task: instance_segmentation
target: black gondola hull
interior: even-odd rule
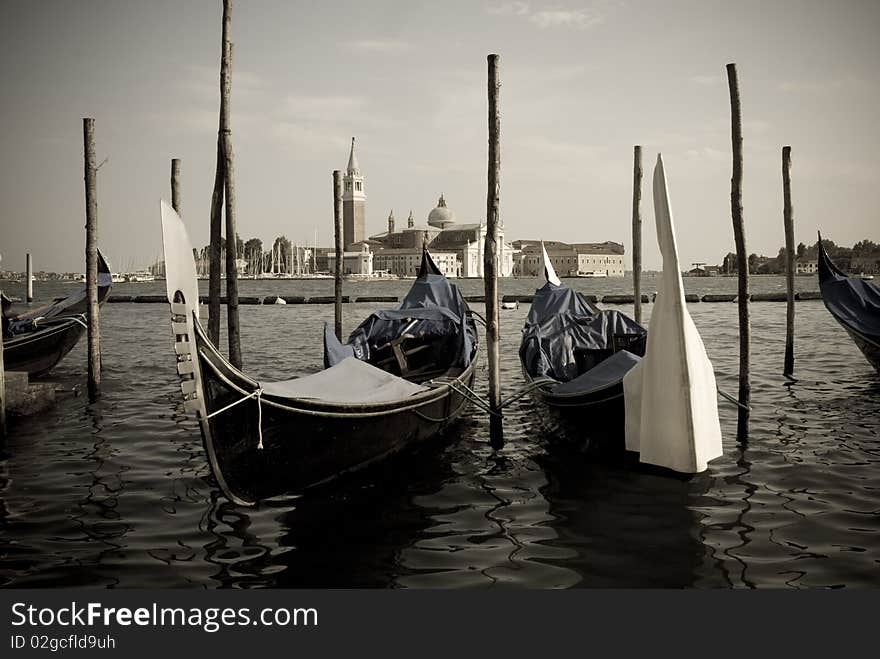
[[[25,371],[32,377],[38,377],[47,373],[59,363],[75,346],[85,331],[86,327],[81,317],[75,317],[41,329],[4,340],[4,368],[9,371]]]
[[[263,395],[260,401],[251,398],[201,422],[203,439],[214,474],[225,493],[236,502],[250,504],[267,497],[302,490],[363,468],[387,456],[419,445],[443,433],[465,408],[468,401],[452,388],[444,387],[436,391],[388,404],[361,406],[331,404],[300,400],[294,402]],[[207,415],[243,399],[243,392],[252,392],[256,384],[234,368],[210,345],[201,328],[196,327],[196,337]],[[475,374],[475,359],[456,379],[471,387]],[[263,448],[258,447],[261,436]]]
[[[880,373],[880,333],[870,333],[872,329],[876,332],[880,325],[880,294],[874,285],[856,278],[849,277],[834,264],[824,248],[820,234],[818,246],[818,265],[820,290],[824,304],[833,317],[846,331],[869,363]]]
[[[531,393],[533,400],[545,411],[540,417],[542,427],[550,438],[570,444],[574,448],[594,455],[617,456],[625,454],[625,404],[622,381],[600,390],[586,393],[561,395],[552,393],[552,384],[535,388]],[[528,385],[533,380],[521,362],[522,374]]]

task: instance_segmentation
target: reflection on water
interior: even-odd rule
[[[17,421],[0,466],[0,584],[8,586],[181,587],[629,587],[876,587],[880,557],[880,380],[817,301],[798,305],[796,383],[781,378],[784,305],[753,304],[754,355],[752,437],[746,446],[734,442],[735,409],[721,404],[725,454],[693,478],[672,478],[621,465],[596,462],[547,440],[541,413],[527,397],[506,412],[504,449],[490,449],[486,416],[471,410],[448,437],[333,485],[269,500],[250,510],[230,504],[220,495],[209,472],[195,421],[185,416],[177,392],[166,307],[159,305],[106,305],[104,312],[104,397],[92,406],[81,396],[62,394],[56,407],[40,418]],[[246,369],[258,377],[276,379],[319,369],[321,324],[332,317],[332,306],[242,308]],[[736,391],[736,306],[697,304],[690,309],[708,347],[722,390]],[[520,384],[516,345],[527,307],[502,314],[502,376],[508,393]],[[79,345],[52,377],[68,387],[83,380],[86,351]],[[349,328],[370,311],[369,304],[344,307]],[[478,371],[478,386],[485,393],[485,371]]]

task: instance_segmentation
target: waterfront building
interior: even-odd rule
[[[343,249],[348,251],[350,245],[365,241],[365,199],[364,178],[361,172],[355,151],[355,140],[353,136],[352,140],[349,160],[343,179]]]
[[[625,273],[624,258],[624,246],[619,243],[608,241],[601,243],[565,243],[557,241],[543,241],[553,266],[559,276],[566,277],[623,277]],[[512,243],[517,255],[513,270],[515,276],[531,277],[538,276],[542,264],[541,241],[535,240],[519,240]]]
[[[410,210],[406,228],[396,232],[393,210],[388,219],[388,230],[370,237],[369,242],[375,254],[374,268],[402,276],[412,276],[417,270],[420,262],[422,246],[427,245],[436,264],[449,277],[483,277],[483,264],[484,248],[487,226],[484,221],[462,224],[458,223],[455,212],[447,206],[445,197],[441,194],[436,207],[429,212],[426,225],[417,226]],[[501,247],[499,254],[499,277],[512,276],[515,249],[504,241],[503,227],[499,227],[499,240]]]

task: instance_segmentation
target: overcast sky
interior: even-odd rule
[[[773,254],[783,242],[780,146],[792,144],[796,239],[813,243],[817,227],[839,244],[880,237],[877,209],[880,87],[880,2],[562,0],[558,2],[453,1],[403,2],[250,0],[235,3],[231,24],[235,53],[232,100],[239,234],[268,241],[283,232],[294,242],[332,244],[331,170],[346,167],[350,137],[355,135],[367,193],[367,233],[381,232],[392,207],[400,223],[411,209],[422,224],[442,191],[460,221],[477,221],[486,214],[486,54],[501,54],[502,165],[501,210],[507,238],[624,242],[629,264],[633,144],[644,145],[645,268],[659,267],[649,186],[656,152],[663,152],[683,266],[695,261],[717,263],[734,245],[730,217],[730,115],[725,63],[736,61],[741,83],[745,149],[744,211],[749,252]],[[148,264],[161,250],[158,199],[169,196],[170,158],[182,157],[183,214],[195,244],[207,243],[216,144],[221,1],[4,1],[0,35],[2,149],[0,153],[0,269],[24,269],[24,252],[32,251],[37,269],[83,271],[84,209],[81,118],[95,116],[98,160],[108,159],[98,174],[100,245],[116,271]]]

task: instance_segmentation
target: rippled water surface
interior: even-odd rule
[[[301,496],[278,497],[249,510],[228,503],[212,482],[195,421],[184,415],[177,387],[167,305],[106,304],[102,312],[103,398],[92,406],[69,390],[84,385],[85,351],[81,343],[50,377],[66,389],[50,412],[15,422],[0,469],[0,584],[8,586],[221,587],[305,586],[480,587],[492,585],[528,587],[869,587],[880,583],[880,379],[818,301],[797,304],[796,383],[786,383],[781,375],[785,304],[753,303],[752,438],[746,447],[735,442],[735,408],[720,404],[725,452],[701,475],[681,480],[587,460],[549,444],[532,401],[526,397],[506,413],[504,449],[490,449],[486,416],[472,409],[448,438],[361,475]],[[246,370],[259,378],[280,379],[318,370],[322,323],[332,319],[332,305],[242,306],[241,315]],[[736,305],[699,303],[688,306],[709,350],[722,389],[736,392],[737,349]],[[502,314],[502,375],[507,393],[521,385],[516,352],[528,304]],[[333,282],[285,282],[281,292],[276,283],[244,282],[242,294],[328,294]],[[407,282],[357,284],[351,295],[400,294]],[[627,292],[628,281],[577,282],[578,287],[600,293]],[[685,282],[694,293],[733,289],[733,280]],[[374,307],[360,303],[345,305],[346,328],[354,327]],[[532,292],[534,281],[504,282],[502,292]],[[158,292],[158,285],[114,289],[118,293]],[[780,279],[757,280],[756,289],[777,290]],[[480,282],[465,281],[465,294],[480,294]],[[798,281],[800,289],[816,290],[813,278]],[[485,372],[480,368],[477,385],[485,393]]]

